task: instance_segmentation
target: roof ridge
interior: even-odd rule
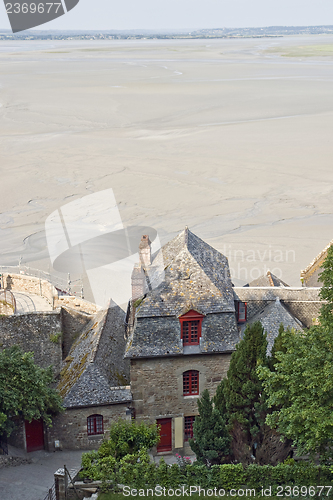
[[[98,336],[98,338],[95,345],[97,346],[93,352],[93,356],[91,360],[90,359],[90,363],[94,363],[96,359],[97,354],[99,350],[100,344],[100,340],[105,327],[110,308],[110,307],[112,300],[111,298],[110,300],[107,308],[104,312],[104,316],[101,318],[100,322],[102,322],[102,326],[99,331]]]
[[[275,286],[274,283],[272,276],[272,274],[268,269],[267,274],[267,276],[269,280],[271,286],[273,287]]]
[[[184,233],[184,243],[187,248],[188,246],[188,233],[189,231],[188,226],[185,226]]]

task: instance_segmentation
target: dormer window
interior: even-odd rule
[[[245,323],[247,319],[247,303],[245,302],[238,302],[237,305],[237,319],[238,323]]]
[[[181,326],[181,337],[183,341],[183,346],[194,345],[199,345],[201,334],[201,327],[204,316],[196,311],[191,310],[179,318]]]

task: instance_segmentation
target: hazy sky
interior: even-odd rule
[[[186,28],[190,29],[201,28],[266,26],[279,25],[333,25],[333,0],[140,0],[80,0],[79,4],[70,12],[58,19],[50,22],[37,29],[159,29],[173,28],[178,29]],[[0,28],[10,28],[4,5],[1,1],[0,8]]]

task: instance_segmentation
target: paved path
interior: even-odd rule
[[[35,312],[38,311],[40,312],[45,311],[52,311],[52,307],[46,298],[38,295],[22,293],[23,292],[12,292],[16,300],[16,312],[19,313]]]
[[[34,463],[21,465],[16,467],[8,467],[0,469],[0,496],[1,500],[43,500],[47,494],[54,481],[53,475],[55,471],[65,465],[70,469],[78,467],[81,462],[82,451],[62,451],[52,452],[40,451],[27,454],[23,452],[17,453],[16,455],[27,458],[31,458]]]

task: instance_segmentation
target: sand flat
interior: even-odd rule
[[[49,267],[43,234],[45,218],[56,208],[77,198],[107,188],[113,188],[125,225],[143,224],[156,227],[164,243],[187,225],[197,234],[220,250],[227,252],[237,279],[244,283],[268,269],[275,270],[289,285],[299,285],[299,273],[333,237],[333,171],[332,167],[333,149],[333,55],[327,47],[333,47],[333,36],[313,36],[270,39],[73,42],[0,42],[0,146],[1,191],[0,202],[0,264],[16,264],[21,257],[32,266]],[[285,57],[286,48],[298,57]],[[253,262],[249,256],[254,253],[257,259]]]

